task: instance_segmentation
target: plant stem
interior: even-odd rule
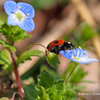
[[[35,45],[39,45],[43,47],[46,51],[48,51],[46,47],[43,45],[38,43],[34,43],[30,45],[25,48],[20,54],[18,58],[19,60],[21,56],[24,52],[25,51],[31,47]]]
[[[77,65],[75,62],[75,65],[73,69],[66,80],[65,81],[66,84],[68,80],[73,72]]]
[[[18,95],[19,96],[21,100],[23,100],[23,99],[20,95],[19,93],[15,92],[14,91],[12,98],[8,100],[14,100],[15,99],[15,95]]]
[[[22,87],[20,77],[18,71],[18,66],[16,62],[15,55],[15,54],[13,50],[10,50],[11,55],[13,63],[15,76],[16,78],[17,85],[18,91],[22,98],[24,97],[24,95],[21,89],[22,89]]]
[[[11,32],[12,26],[10,27],[9,36],[9,44],[11,44]]]

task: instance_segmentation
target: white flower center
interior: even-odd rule
[[[70,58],[77,60],[81,57],[73,56]]]
[[[78,60],[86,55],[86,54],[85,50],[83,53],[84,54],[79,57],[79,50],[77,56],[72,55],[72,57],[70,58],[77,60]]]
[[[21,21],[25,19],[26,17],[26,16],[23,12],[18,9],[19,10],[15,11],[15,15],[18,21]]]

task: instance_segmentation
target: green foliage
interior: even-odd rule
[[[38,95],[37,100],[50,100],[49,97],[49,96],[46,91],[44,87],[40,86],[36,86],[36,88]]]
[[[96,28],[93,29],[90,27],[85,23],[81,23],[79,27],[73,32],[74,37],[74,41],[72,38],[71,41],[79,46],[82,46],[80,47],[85,48],[86,46],[86,42],[92,38],[96,35],[97,35],[97,31]]]
[[[33,6],[35,9],[49,9],[55,5],[56,4],[56,0],[31,0],[31,2],[30,2]]]
[[[10,100],[6,97],[2,97],[0,100]]]
[[[82,36],[81,36],[84,41],[86,41],[90,39],[97,34],[97,30],[95,28],[93,29],[86,24],[87,23],[83,23],[81,24],[80,24]]]
[[[40,68],[40,72],[42,72],[44,70],[50,73],[51,75],[52,73],[52,77],[53,76],[55,80],[61,79],[61,76],[57,73],[58,72],[54,69],[49,68],[47,65],[42,65]]]
[[[32,37],[32,36],[27,34],[26,31],[22,30],[19,26],[11,26],[5,23],[2,25],[1,24],[0,32],[3,33],[3,34],[9,42],[15,43],[13,42],[18,41],[19,41],[28,37]]]
[[[4,23],[5,24],[2,24],[0,28],[0,32],[4,34],[3,35],[7,38],[5,39],[9,40],[9,38],[10,26],[8,24]]]
[[[50,96],[49,95],[50,99],[51,100],[75,100],[77,97],[77,95],[75,91],[74,90],[74,86],[71,84],[67,83],[67,84],[63,82],[65,81],[57,81],[50,89],[48,92]]]
[[[44,70],[40,75],[38,78],[38,85],[28,85],[24,87],[24,91],[26,96],[24,99],[25,100],[76,100],[77,96],[76,92],[74,91],[75,87],[74,85],[69,83],[65,83],[64,81],[58,80],[60,81],[55,81],[52,75]]]
[[[78,83],[84,80],[81,80],[88,74],[85,72],[84,71],[81,67],[80,65],[77,65],[75,69],[69,79],[68,82],[73,83]],[[71,63],[64,76],[64,80],[67,79],[67,78],[74,67],[75,65],[72,63]]]
[[[0,51],[0,65],[1,65],[3,70],[12,71],[12,64],[9,59],[5,50],[1,50],[3,51]]]
[[[96,83],[94,81],[84,80],[79,81],[81,82],[92,83]]]
[[[42,53],[44,52],[38,50],[34,50],[32,51],[26,51],[22,54],[20,58],[17,62],[19,64],[20,63],[24,63],[24,60],[31,60],[30,56],[38,56]]]
[[[16,49],[12,46],[6,42],[0,39],[0,44],[4,46],[5,47],[10,48],[10,49],[15,51],[16,53]]]
[[[97,32],[97,28],[92,28],[88,26],[85,22],[80,22],[74,29],[65,36],[62,38],[65,40],[70,41],[75,44],[77,45],[75,46],[81,46],[82,48],[86,48],[86,42],[92,38],[96,35],[97,35],[98,31]],[[73,38],[74,38],[74,39],[73,40]]]
[[[49,52],[46,57],[47,62],[54,68],[57,68],[57,64],[60,64],[60,62],[56,54],[54,53]]]
[[[88,74],[80,67],[82,66],[78,65],[75,69],[68,81],[69,82],[75,84],[82,82],[91,83],[95,83],[93,81],[85,80],[82,79]],[[45,70],[51,74],[53,75],[51,76],[53,76],[55,80],[62,79],[66,80],[69,75],[71,72],[74,66],[75,65],[71,63],[69,67],[64,75],[60,75],[53,69],[48,68],[48,66],[44,65],[42,65],[40,71],[43,72],[41,71]],[[86,87],[84,86],[76,86],[75,91],[80,91]]]
[[[66,5],[71,1],[69,0],[58,0],[59,3],[65,5]]]
[[[11,34],[12,40],[13,42],[22,40],[23,39],[30,37],[33,37],[31,35],[27,34],[27,32],[23,30],[18,26],[13,26],[11,30]]]
[[[26,97],[24,97],[24,100],[36,100],[37,96],[37,92],[34,85],[26,85],[28,86],[24,87],[24,90]]]
[[[42,74],[38,76],[38,83],[39,85],[44,87],[46,89],[50,88],[53,84],[54,83],[54,79],[53,76],[46,71],[45,70],[41,73]]]
[[[50,9],[57,5],[57,3],[62,4],[60,5],[65,5],[69,3],[69,0],[57,0],[59,1],[55,0],[31,0],[30,2],[33,6],[35,9]]]
[[[78,86],[76,86],[75,89],[76,92],[81,92],[82,89],[86,88],[86,86],[82,85]]]

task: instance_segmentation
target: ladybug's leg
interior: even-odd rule
[[[67,53],[66,50],[68,50],[68,47],[67,49],[65,45],[64,50],[64,52]]]
[[[59,46],[55,46],[55,50],[57,55],[58,55],[60,50],[59,51]]]

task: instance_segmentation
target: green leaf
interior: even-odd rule
[[[94,81],[84,80],[80,80],[80,82],[92,83],[96,83]]]
[[[41,88],[43,96],[43,100],[49,100],[49,96],[46,92],[45,88],[41,86]]]
[[[43,96],[41,86],[36,85],[35,88],[37,92],[38,96],[42,98]]]
[[[6,97],[2,97],[0,100],[10,100]]]
[[[17,62],[19,64],[20,63],[24,63],[24,60],[31,60],[30,56],[38,56],[42,53],[44,52],[38,50],[34,50],[32,51],[26,51],[22,54],[20,58]]]
[[[38,77],[38,83],[39,85],[44,87],[46,89],[50,88],[53,84],[54,83],[54,79],[53,76],[46,71],[44,70]]]
[[[80,92],[81,90],[86,88],[86,86],[82,85],[80,86],[76,86],[75,89],[76,92]]]
[[[37,92],[34,85],[28,85],[24,87],[24,92],[26,96],[25,98],[24,96],[24,100],[36,100],[37,96]]]
[[[39,100],[50,100],[49,97],[49,96],[46,92],[45,88],[41,86],[37,86],[35,87],[37,91],[39,98],[38,96]]]
[[[77,96],[76,92],[74,90],[74,85],[69,83],[65,84],[65,82],[63,81],[57,81],[57,83],[56,81],[54,85],[53,83],[53,85],[48,91],[48,95],[49,93],[50,100],[76,100]]]
[[[12,71],[13,67],[12,69],[12,64],[9,59],[5,50],[1,50],[3,51],[0,51],[0,65],[1,65],[3,70]]]
[[[57,63],[60,64],[60,62],[56,54],[54,53],[49,52],[46,57],[47,62],[54,68],[57,68]]]
[[[16,49],[12,46],[6,42],[0,39],[0,44],[1,44],[5,47],[11,48],[10,49],[15,51],[16,53]]]
[[[1,27],[0,32],[3,33],[3,34],[9,42],[9,38],[10,26],[8,24],[4,23]]]
[[[32,37],[32,35],[27,34],[27,32],[23,30],[18,26],[13,26],[11,30],[11,34],[12,40],[13,42],[22,40],[23,39],[30,37]]]
[[[19,41],[26,38],[31,37],[33,36],[28,34],[27,33],[27,32],[23,30],[18,26],[12,26],[12,27],[9,25],[5,23],[2,25],[1,24],[0,32],[3,33],[3,34],[6,38],[7,40],[13,43],[16,41]]]
[[[49,68],[47,65],[42,65],[40,68],[40,72],[42,72],[44,70],[50,73],[51,75],[52,73],[52,77],[53,76],[55,80],[61,79],[61,76],[57,73],[58,72],[54,69]]]

